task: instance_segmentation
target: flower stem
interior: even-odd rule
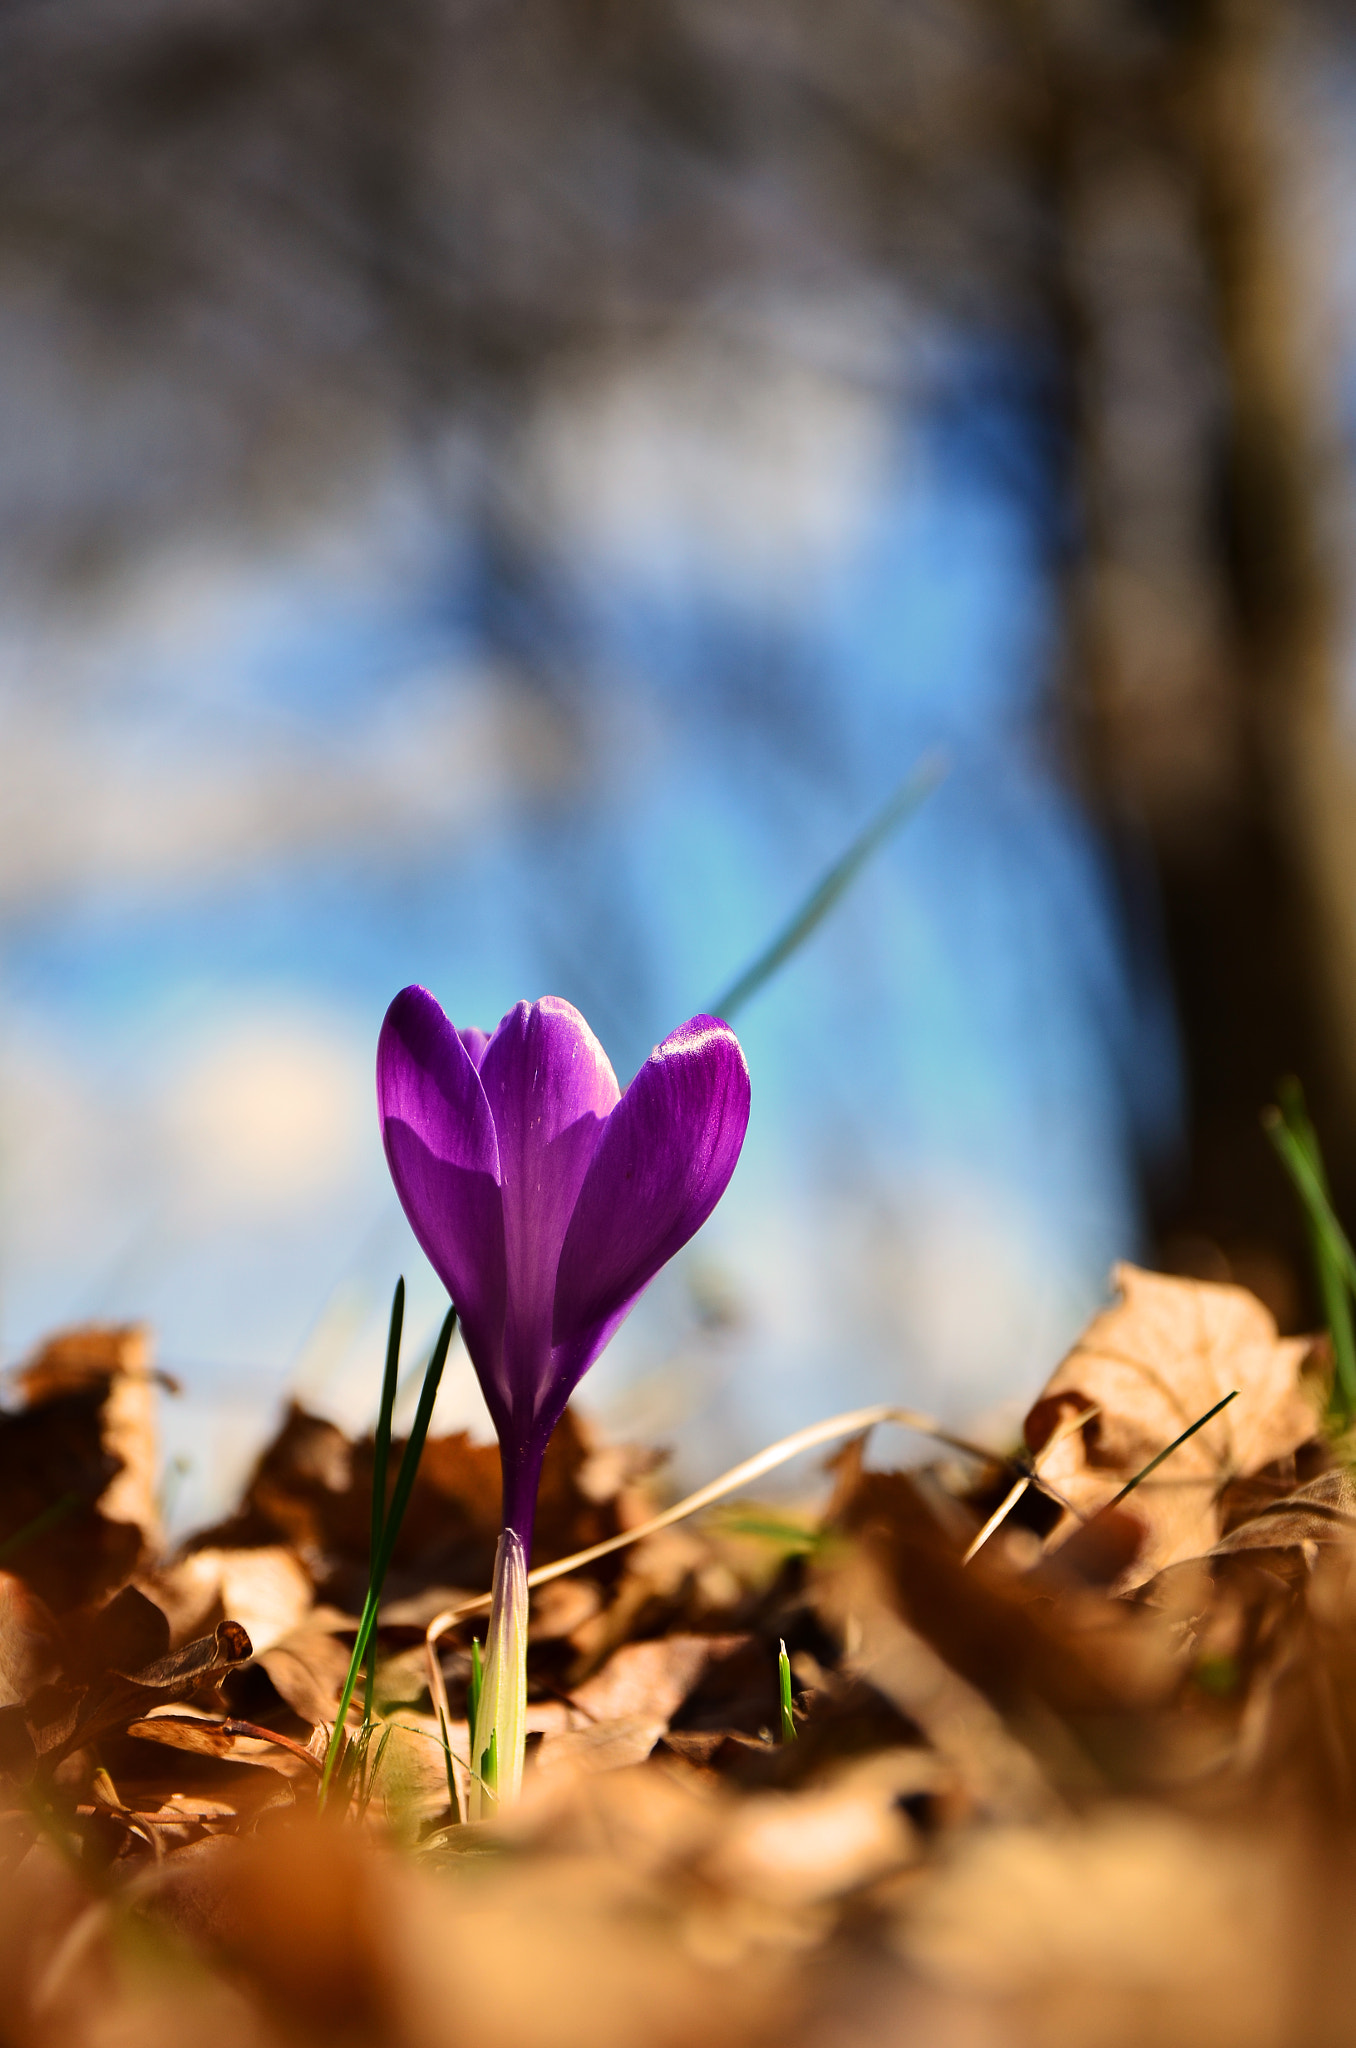
[[[500,1536],[496,1554],[485,1660],[472,1738],[472,1758],[476,1766],[470,1787],[469,1818],[474,1822],[515,1801],[520,1793],[525,1749],[526,1673],[528,1618],[527,1558],[523,1540],[513,1528],[507,1526]]]

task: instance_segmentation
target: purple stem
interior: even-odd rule
[[[501,1437],[500,1448],[503,1502],[502,1509],[502,1527],[515,1532],[522,1544],[525,1558],[530,1566],[535,1511],[546,1442],[531,1442],[511,1448]]]

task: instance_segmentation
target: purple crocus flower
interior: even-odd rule
[[[377,1086],[386,1154],[394,1184],[417,1239],[449,1291],[500,1442],[505,1538],[496,1568],[496,1602],[510,1551],[525,1572],[542,1461],[548,1440],[578,1382],[656,1273],[704,1223],[727,1186],[742,1147],[749,1111],[749,1079],[742,1051],[730,1027],[704,1015],[691,1019],[658,1046],[622,1095],[603,1049],[579,1012],[558,997],[515,1005],[492,1034],[454,1027],[432,995],[418,986],[401,991],[386,1014],[378,1045]]]

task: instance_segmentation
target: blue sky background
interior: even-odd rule
[[[821,363],[751,385],[666,360],[616,390],[568,393],[527,439],[522,486],[538,504],[571,643],[568,705],[533,695],[486,651],[476,562],[443,495],[400,458],[329,513],[265,546],[220,533],[167,549],[81,611],[15,607],[0,655],[11,825],[0,859],[0,1333],[8,1360],[69,1319],[147,1317],[186,1396],[168,1410],[169,1449],[190,1459],[179,1518],[219,1506],[291,1389],[357,1426],[374,1406],[385,1305],[397,1270],[410,1274],[414,1330],[437,1322],[441,1298],[390,1197],[375,1127],[370,1060],[385,1002],[406,981],[425,981],[458,1020],[489,1025],[518,997],[556,991],[587,1012],[625,1080],[657,1039],[728,984],[923,752],[944,748],[950,773],[816,937],[739,1021],[755,1090],[747,1152],[722,1210],[641,1307],[590,1381],[584,1398],[607,1423],[675,1443],[683,1475],[698,1475],[813,1417],[869,1398],[921,1402],[956,1420],[1020,1409],[1105,1287],[1111,1260],[1138,1251],[1134,1151],[1172,1143],[1177,1083],[1170,1011],[1154,975],[1130,970],[1103,856],[1061,780],[1050,733],[1050,602],[1022,503],[878,386]],[[469,1366],[459,1357],[441,1404],[444,1424],[481,1418]]]

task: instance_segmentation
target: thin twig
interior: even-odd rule
[[[973,1540],[962,1558],[962,1565],[968,1565],[987,1540],[1007,1518],[1029,1486],[1034,1486],[1080,1518],[1079,1512],[1044,1480],[1038,1469],[1038,1461],[1044,1458],[1060,1443],[1081,1429],[1094,1416],[1101,1413],[1099,1403],[1064,1417],[1037,1453],[1032,1455],[1029,1465]]]
[[[1016,1482],[976,1535],[962,1557],[962,1565],[968,1565],[979,1550],[1004,1521],[1033,1482],[1031,1475],[1023,1475]]]
[[[692,1515],[809,1450],[840,1438],[858,1434],[885,1424],[896,1424],[930,1437],[981,1461],[1006,1463],[1001,1454],[953,1435],[919,1412],[883,1403],[833,1416],[785,1437],[645,1522],[601,1542],[530,1572],[527,1579],[528,1588],[535,1588],[640,1541]],[[439,1613],[429,1622],[425,1639],[430,1646],[460,1620],[487,1610],[492,1602],[490,1593],[469,1598]],[[430,1677],[436,1661],[430,1660]],[[439,1691],[444,1700],[439,1672]]]

